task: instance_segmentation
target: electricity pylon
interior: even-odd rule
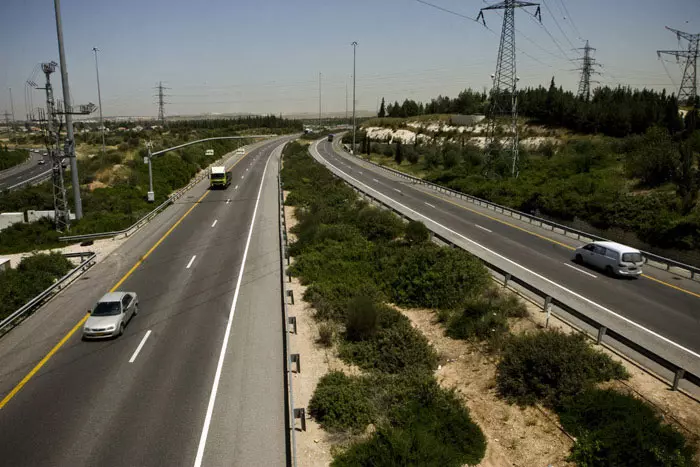
[[[587,101],[590,100],[590,93],[591,75],[600,73],[595,70],[595,66],[598,66],[595,60],[592,56],[591,52],[597,50],[589,46],[589,42],[587,40],[585,47],[576,50],[584,50],[584,56],[580,59],[582,62],[582,66],[577,70],[581,72],[581,77],[579,83],[577,96]]]
[[[658,50],[657,55],[660,59],[662,54],[675,56],[677,61],[681,58],[685,59],[685,66],[683,75],[678,94],[678,101],[687,105],[694,105],[698,96],[697,89],[697,62],[700,51],[700,34],[692,34],[666,27],[670,31],[675,33],[679,41],[682,38],[689,42],[687,50],[678,50],[674,51],[668,50]]]

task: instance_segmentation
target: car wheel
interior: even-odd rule
[[[582,255],[578,254],[576,254],[575,258],[575,262],[578,264],[583,264],[583,259]]]
[[[135,305],[133,315],[134,316],[138,315],[139,310],[138,305]]]
[[[609,276],[613,277],[614,276],[614,272],[612,267],[608,265],[608,266],[605,267],[605,273]]]
[[[121,325],[120,323],[119,334],[117,335],[121,336],[123,335],[125,327],[123,323]]]

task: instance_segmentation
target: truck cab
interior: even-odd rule
[[[327,138],[328,142],[332,142],[334,137],[334,134],[329,134]]]
[[[226,170],[225,166],[211,166],[209,175],[210,183],[210,189],[223,188],[227,188],[231,183],[231,172]]]

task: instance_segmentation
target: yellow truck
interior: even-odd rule
[[[232,176],[231,171],[226,171],[226,168],[223,166],[211,166],[209,175],[210,183],[210,189],[215,189],[219,188],[226,189],[231,184]]]

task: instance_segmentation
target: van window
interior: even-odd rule
[[[598,245],[594,245],[593,252],[600,255],[605,255],[606,251],[606,248],[603,247]]]
[[[622,256],[622,260],[626,262],[633,262],[637,263],[638,262],[642,262],[642,255],[639,253],[624,253]]]
[[[618,260],[619,256],[618,252],[608,249],[606,249],[606,251],[605,256],[612,259],[616,261]]]

